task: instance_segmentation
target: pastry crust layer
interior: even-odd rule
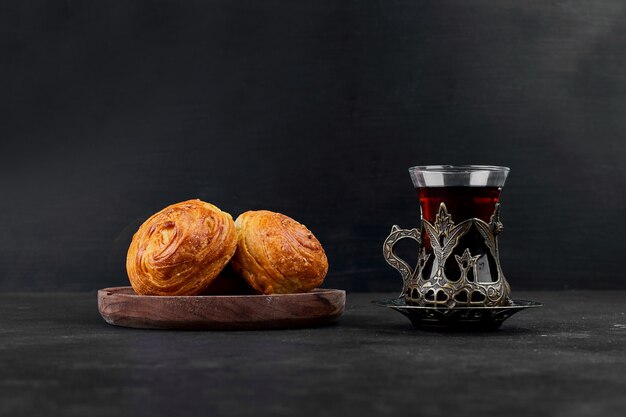
[[[237,250],[231,262],[233,269],[243,277],[256,290],[265,294],[281,294],[305,292],[321,285],[328,271],[328,260],[320,242],[305,226],[282,214],[264,210],[248,211],[240,215],[235,221],[238,237]]]
[[[168,206],[145,221],[134,235],[128,251],[126,265],[129,279],[136,294],[174,296],[200,294],[215,279],[232,257],[237,247],[237,237],[234,222],[230,214],[222,211],[214,205],[198,200],[190,200]]]

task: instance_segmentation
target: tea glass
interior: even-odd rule
[[[401,273],[403,281],[402,296],[408,305],[443,308],[468,307],[490,307],[510,305],[510,287],[503,274],[499,258],[498,237],[503,227],[499,219],[501,192],[510,169],[506,167],[474,165],[429,165],[410,167],[409,172],[419,199],[421,215],[421,226],[416,229],[402,229],[394,225],[383,246],[383,253],[387,262]],[[417,266],[412,267],[394,252],[395,244],[406,237],[418,242]]]

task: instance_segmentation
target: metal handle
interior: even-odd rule
[[[383,254],[387,263],[394,268],[399,271],[403,281],[403,289],[401,295],[402,297],[406,292],[408,283],[414,273],[414,269],[405,261],[395,254],[394,247],[399,241],[405,238],[411,238],[421,245],[421,234],[419,230],[415,228],[411,229],[401,229],[398,225],[393,225],[390,233],[383,243]]]

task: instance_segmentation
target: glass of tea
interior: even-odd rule
[[[419,199],[421,214],[421,223],[418,229],[402,229],[394,225],[383,246],[383,253],[386,261],[400,272],[404,283],[402,293],[408,305],[449,308],[458,307],[488,307],[508,305],[510,301],[510,288],[503,274],[499,259],[497,235],[503,230],[499,219],[500,195],[509,171],[508,167],[472,165],[431,165],[410,167],[409,172]],[[419,245],[417,266],[412,267],[394,252],[394,245],[403,238],[412,238]]]

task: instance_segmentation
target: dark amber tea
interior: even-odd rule
[[[451,222],[458,224],[467,219],[477,218],[485,222],[489,223],[499,200],[502,188],[496,187],[447,186],[443,187],[421,187],[417,188],[423,220],[435,224],[442,202],[445,206]],[[448,279],[455,281],[462,274],[455,256],[462,257],[465,250],[469,250],[470,256],[476,258],[476,268],[469,269],[467,278],[471,281],[488,282],[497,280],[497,274],[490,273],[495,270],[495,260],[489,258],[485,239],[477,229],[470,229],[460,240],[461,245],[452,252],[455,257],[451,256],[445,266]],[[422,240],[425,253],[432,252],[429,236],[424,228],[422,234]],[[423,277],[428,279],[432,272],[432,262],[424,268]],[[474,271],[478,275],[474,277]]]
[[[478,218],[488,223],[492,215],[499,200],[502,188],[496,187],[448,186],[450,187],[422,187],[417,189],[423,218],[431,222],[434,222],[441,203],[445,203],[449,213],[454,213],[454,221],[457,223],[463,220],[471,218]]]

